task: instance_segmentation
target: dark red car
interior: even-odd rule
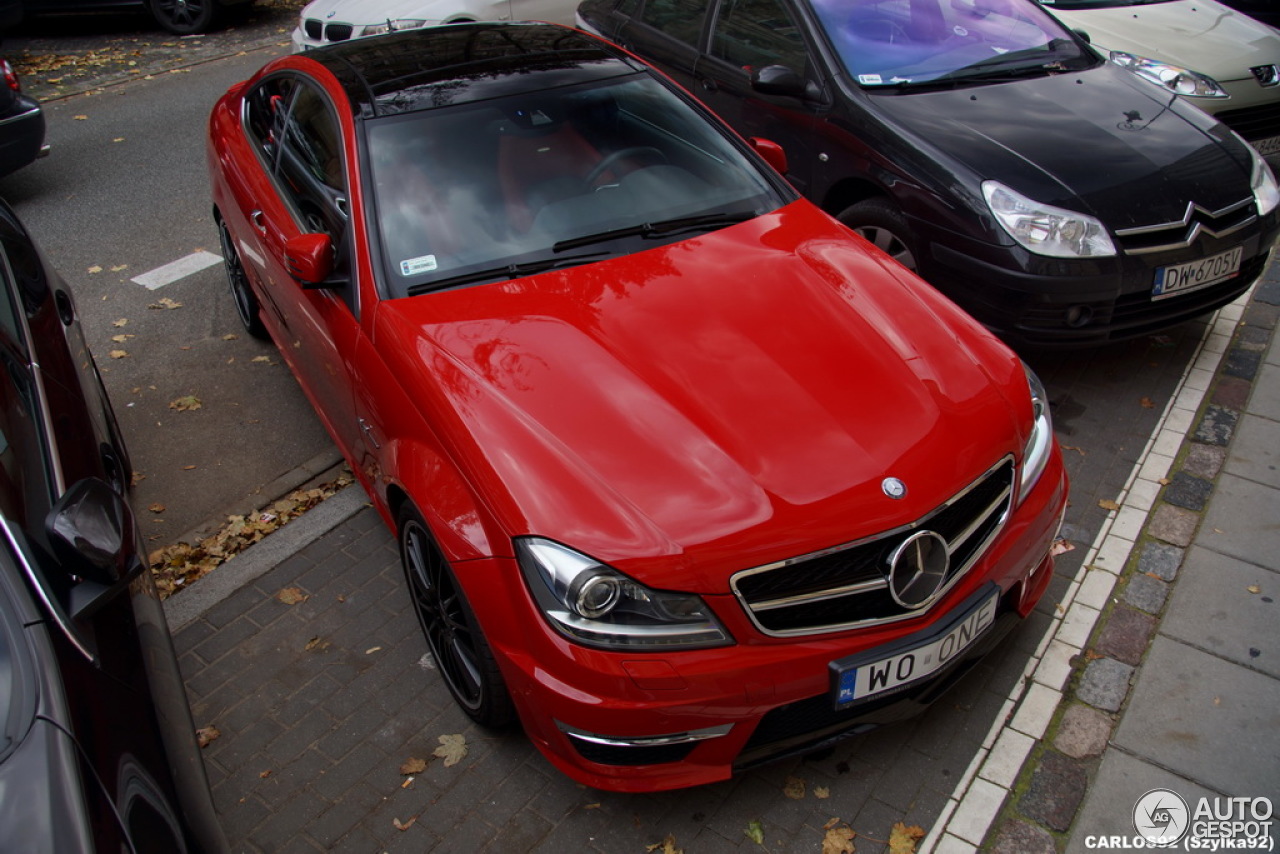
[[[408,583],[433,656],[457,702],[480,724],[519,722],[548,759],[574,778],[602,789],[653,790],[711,782],[754,762],[809,748],[927,704],[1040,597],[1051,575],[1050,548],[1064,512],[1067,486],[1042,387],[1013,353],[913,274],[802,199],[764,161],[780,153],[766,141],[745,142],[649,66],[587,34],[545,24],[464,24],[371,38],[275,60],[220,99],[209,122],[208,168],[232,293],[250,331],[270,333],[400,543]]]

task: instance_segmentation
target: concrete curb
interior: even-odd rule
[[[229,560],[184,591],[165,600],[164,609],[171,633],[175,633],[197,619],[205,612],[353,516],[370,504],[361,486],[352,484]]]

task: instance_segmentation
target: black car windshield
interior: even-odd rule
[[[726,136],[649,74],[630,74],[606,80],[436,108],[370,121],[364,141],[374,185],[372,218],[379,232],[386,294],[397,297],[476,282],[497,280],[579,264],[716,229],[770,211],[789,201]]]
[[[851,78],[864,88],[891,87],[989,82],[1029,75],[1081,69],[1097,62],[1059,23],[1030,0],[811,0],[814,10]]]

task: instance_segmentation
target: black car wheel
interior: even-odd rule
[[[398,527],[401,557],[414,608],[436,666],[455,700],[474,721],[486,727],[499,728],[510,725],[515,719],[514,707],[491,650],[449,564],[437,547],[421,517],[411,505],[401,511]]]
[[[205,32],[213,27],[220,17],[221,8],[219,0],[150,0],[150,10],[157,21],[165,30],[178,35],[188,35]]]
[[[243,266],[230,235],[229,230],[224,221],[219,220],[219,232],[222,254],[230,292],[238,314],[245,328],[250,335],[261,340],[269,340],[270,336],[260,317],[260,308],[257,298],[253,293]]]
[[[837,216],[838,220],[859,235],[912,271],[917,271],[915,243],[902,212],[891,202],[882,198],[872,198],[857,203],[848,207]]]

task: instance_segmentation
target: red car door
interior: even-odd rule
[[[249,147],[258,149],[267,180],[254,180],[254,166],[240,170],[245,182],[231,187],[237,213],[241,221],[233,230],[240,239],[240,254],[263,299],[263,319],[328,430],[349,457],[358,439],[349,365],[359,334],[357,287],[350,256],[353,244],[348,214],[349,183],[341,127],[331,103],[318,88],[301,78],[285,75],[264,80],[245,97]],[[324,286],[305,286],[291,275],[284,257],[289,239],[308,233],[325,233],[332,239],[335,252],[334,275]]]

